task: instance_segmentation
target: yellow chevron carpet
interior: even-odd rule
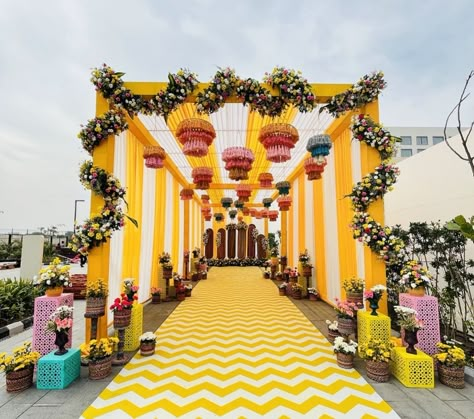
[[[157,348],[154,356],[148,357],[135,356],[83,414],[83,418],[213,418],[217,417],[230,418],[399,418],[393,410],[355,370],[346,370],[338,367],[330,345],[326,339],[286,297],[280,297],[272,281],[263,279],[260,269],[255,267],[211,268],[208,280],[202,281],[193,291],[191,297],[182,302],[157,331]]]

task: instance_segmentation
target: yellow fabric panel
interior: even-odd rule
[[[183,249],[189,249],[190,233],[189,229],[190,227],[190,202],[191,201],[188,200],[184,201],[183,222],[183,230],[184,240],[183,245],[184,245]]]
[[[306,226],[305,217],[306,219],[305,210],[305,192],[306,184],[305,179],[306,175],[304,172],[297,178],[298,186],[298,201],[299,202],[295,203],[298,213],[298,217],[297,224],[296,228],[298,228],[298,252],[303,253],[306,248],[306,231],[305,224]]]
[[[282,211],[281,213],[280,211],[281,221],[281,255],[285,256],[287,255],[288,243],[288,211]]]
[[[335,192],[336,196],[336,205],[338,221],[338,239],[341,294],[343,296],[342,287],[343,280],[357,275],[357,268],[355,242],[352,236],[352,232],[349,226],[351,222],[353,214],[350,198],[343,198],[351,192],[353,186],[352,173],[351,146],[351,133],[348,127],[339,136],[334,139],[332,152],[334,153],[335,159],[336,188]]]
[[[155,202],[154,229],[152,269],[152,286],[158,287],[158,279],[159,257],[164,247],[165,212],[166,204],[164,197],[166,196],[166,169],[159,170],[156,170],[155,179]]]
[[[88,257],[88,265],[87,278],[93,280],[98,278],[102,278],[108,286],[109,274],[110,248],[110,241],[99,246],[90,250]],[[93,164],[102,168],[113,174],[114,167],[115,141],[115,136],[109,136],[106,140],[102,141],[93,151]],[[91,191],[90,217],[99,214],[104,205],[104,201],[102,197],[97,195]],[[108,312],[106,311],[105,315],[99,318],[97,334],[97,338],[107,337]],[[101,115],[109,110],[109,106],[105,99],[98,93],[96,96],[96,116]],[[87,343],[90,339],[90,319],[86,319],[86,334],[85,339]]]
[[[365,275],[366,287],[369,288],[377,284],[386,285],[386,280],[385,263],[372,252],[368,246],[364,246]],[[361,143],[361,172],[362,176],[374,171],[375,167],[379,165],[381,161],[378,152],[373,148]],[[367,211],[379,224],[384,225],[384,204],[382,199],[379,199],[370,205]],[[379,123],[379,111],[378,100],[365,107],[361,112],[368,113],[375,122]],[[379,303],[380,312],[387,314],[387,299],[383,297]]]
[[[124,244],[122,274],[123,278],[134,278],[135,285],[139,285],[139,272],[142,220],[143,173],[143,146],[130,131],[127,131],[127,144],[126,169],[127,189],[128,215],[133,218],[138,222],[138,229],[131,222],[127,220],[124,228]]]
[[[314,251],[315,259],[314,263],[316,284],[322,299],[327,300],[326,258],[325,241],[325,227],[324,196],[323,181],[321,180],[312,181],[313,193],[313,213],[315,233],[315,238],[314,243],[315,247]]]
[[[263,233],[266,238],[268,237],[269,227],[269,218],[266,218],[264,221],[264,231]]]
[[[295,266],[294,255],[294,245],[295,247],[293,231],[295,227],[294,219],[295,207],[299,205],[295,201],[294,187],[294,183],[293,183],[289,194],[292,198],[292,203],[289,210],[290,211],[286,211],[288,215],[287,222],[287,243],[288,247],[285,254],[282,253],[283,256],[287,256],[288,260],[288,266]]]
[[[173,179],[173,184],[172,182],[173,192],[173,204],[174,212],[173,210],[172,231],[171,254],[171,258],[173,266],[174,271],[178,272],[179,268],[178,264],[179,258],[179,243],[182,239],[179,235],[179,229],[180,217],[179,213],[180,197],[180,186],[177,180]]]

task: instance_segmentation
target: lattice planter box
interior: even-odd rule
[[[396,347],[392,349],[391,354],[390,368],[393,375],[406,387],[419,388],[434,388],[434,365],[433,358],[420,350],[416,351],[419,352],[415,355],[407,353],[405,347]]]
[[[424,327],[418,331],[417,335],[418,341],[417,348],[430,355],[433,355],[437,353],[436,343],[440,342],[440,327],[438,305],[438,301],[436,297],[429,296],[417,297],[404,293],[399,294],[399,302],[401,306],[408,307],[416,310],[418,314],[417,317],[423,321]]]
[[[143,333],[143,305],[136,302],[133,305],[130,325],[125,329],[124,351],[130,352],[134,351],[138,349],[140,344],[139,342],[139,338]],[[115,331],[115,336],[118,337],[118,331]]]
[[[37,370],[37,389],[64,389],[76,379],[79,378],[81,365],[79,349],[69,349],[67,353],[60,356],[54,355],[55,350],[39,359]]]
[[[368,311],[358,311],[357,316],[358,346],[359,344],[359,351],[362,344],[367,344],[370,338],[380,340],[385,343],[389,343],[391,334],[391,321],[389,317],[383,314],[379,313],[378,316],[372,316]]]
[[[55,333],[46,332],[47,323],[52,313],[60,306],[65,305],[73,307],[73,293],[64,293],[58,297],[50,297],[44,296],[36,298],[34,304],[34,314],[33,333],[32,346],[33,350],[39,352],[42,356],[49,353],[54,349],[58,349],[54,343],[55,339]],[[72,342],[72,326],[69,331],[69,340],[65,348],[71,348]]]

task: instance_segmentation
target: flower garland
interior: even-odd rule
[[[240,80],[236,89],[236,96],[243,102],[244,106],[248,105],[251,112],[258,112],[262,117],[266,116],[275,117],[281,115],[284,103],[281,98],[272,96],[270,91],[262,86],[259,81],[252,78],[249,78],[245,80]]]
[[[220,247],[222,243],[222,236],[221,231],[218,231],[216,235],[216,247]]]
[[[196,109],[199,114],[210,114],[218,111],[224,105],[227,100],[234,92],[239,79],[235,74],[235,70],[228,67],[218,70],[207,88],[202,92],[198,93],[196,101]]]
[[[78,137],[81,140],[83,148],[91,154],[94,148],[100,144],[102,140],[106,139],[109,135],[117,135],[128,128],[128,125],[122,112],[114,110],[110,110],[104,114],[88,121],[87,125],[80,125],[84,128],[79,132]]]
[[[395,154],[397,141],[398,143],[402,140],[398,137],[392,136],[389,131],[385,130],[383,127],[372,120],[369,115],[365,114],[354,115],[352,119],[351,129],[353,137],[359,141],[364,142],[369,146],[375,148],[379,153],[382,160],[390,159]]]
[[[254,241],[256,242],[258,238],[259,232],[257,228],[254,228],[252,231],[251,235]]]
[[[364,176],[361,181],[354,186],[351,194],[347,195],[351,198],[352,206],[355,211],[362,211],[366,210],[370,203],[374,202],[378,198],[383,197],[385,193],[393,189],[393,185],[396,181],[399,174],[399,170],[396,166],[382,162],[379,166],[375,168],[375,171]]]
[[[125,194],[125,190],[121,185],[119,180],[103,169],[97,166],[93,166],[92,161],[86,161],[81,165],[80,172],[80,181],[85,188],[93,191],[98,195],[102,196],[107,203],[111,203],[114,205],[118,205],[120,199],[124,199]]]
[[[340,116],[348,111],[352,111],[365,105],[377,99],[381,91],[386,87],[386,83],[383,78],[384,74],[380,71],[368,75],[364,75],[358,82],[346,91],[336,95],[324,106],[320,108],[319,113],[323,112],[325,110],[331,115],[336,118]]]
[[[202,241],[205,247],[208,243],[209,239],[209,235],[206,230],[202,235]]]
[[[239,230],[246,230],[248,229],[248,225],[243,221],[239,221],[236,225],[236,229]]]

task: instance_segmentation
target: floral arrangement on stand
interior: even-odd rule
[[[302,265],[304,267],[309,265],[310,257],[307,249],[305,249],[305,251],[299,254],[299,261]]]
[[[349,279],[345,279],[342,286],[346,293],[351,293],[356,294],[363,293],[363,292],[365,285],[365,280],[354,276]]]
[[[133,300],[129,300],[126,294],[122,293],[119,297],[115,298],[113,304],[108,308],[114,313],[126,310],[131,310],[133,307]]]
[[[451,368],[463,368],[466,364],[466,356],[464,350],[456,345],[454,341],[448,341],[444,342],[440,342],[436,344],[439,352],[433,356],[437,362]]]
[[[390,132],[385,129],[380,125],[373,121],[368,114],[361,114],[353,116],[351,128],[353,137],[359,141],[364,142],[371,147],[375,148],[380,154],[382,160],[388,160],[393,156],[396,150],[396,144],[401,141],[401,139],[390,134]]]
[[[379,302],[382,297],[384,292],[388,290],[387,289],[384,285],[376,285],[371,288],[371,289],[364,292],[364,297],[368,302],[369,300],[370,307],[372,311],[370,314],[374,316],[378,316],[377,310]]]
[[[73,314],[74,308],[66,305],[61,305],[50,315],[50,319],[47,323],[46,330],[53,332],[68,332],[72,326],[73,322]]]
[[[417,311],[411,308],[402,306],[395,306],[394,309],[398,317],[397,324],[402,329],[409,331],[416,331],[423,328],[423,322],[417,318]]]
[[[270,250],[270,256],[273,257],[277,257],[279,256],[279,252],[278,247],[272,247]]]
[[[335,95],[326,105],[321,107],[319,112],[327,111],[331,115],[336,118],[342,115],[348,111],[353,111],[377,99],[382,90],[386,87],[386,83],[383,78],[384,74],[380,71],[365,75],[355,84],[345,92]]]
[[[346,368],[348,369],[354,367],[354,358],[358,344],[351,340],[347,340],[341,336],[335,336],[334,341],[333,349],[336,356],[338,365],[342,368]]]
[[[207,263],[209,267],[216,266],[214,267],[235,266],[255,266],[259,267],[263,266],[267,259],[255,259],[251,258],[235,259],[223,258],[225,259],[217,259],[213,258],[211,259],[207,259]]]
[[[103,338],[98,340],[94,339],[90,340],[89,343],[84,343],[80,345],[81,354],[82,358],[86,359],[92,362],[96,362],[111,356],[113,352],[114,347],[119,341],[119,339],[115,337],[109,337],[107,338]]]
[[[429,287],[431,284],[432,276],[428,270],[422,266],[420,262],[416,260],[410,260],[405,264],[400,273],[401,277],[400,281],[400,285],[405,286],[408,290],[413,289]]]
[[[162,252],[162,253],[159,258],[159,262],[163,267],[163,269],[168,269],[168,270],[173,268],[173,264],[171,262],[171,257],[169,253],[167,252]],[[196,249],[196,247],[193,251],[193,255]]]
[[[310,300],[319,300],[319,293],[316,288],[307,288],[308,295]]]
[[[140,354],[143,356],[150,356],[154,354],[155,352],[156,343],[157,337],[153,332],[146,332],[139,337],[140,347]]]
[[[354,332],[356,315],[358,310],[359,310],[359,306],[355,303],[347,301],[342,301],[336,298],[336,307],[334,307],[338,321],[338,329],[341,335],[350,335]]]
[[[362,359],[377,362],[381,362],[388,363],[390,359],[391,354],[391,350],[394,346],[393,341],[385,342],[378,339],[370,338],[367,343],[362,344],[359,349],[359,354]]]
[[[18,347],[13,350],[13,355],[8,355],[6,352],[0,353],[0,371],[6,374],[17,371],[30,368],[33,373],[33,368],[41,356],[38,352],[31,350],[31,342],[25,342],[22,346]]]
[[[151,296],[154,297],[160,297],[162,292],[162,289],[157,287],[151,287],[150,292]]]
[[[129,301],[133,302],[139,299],[137,293],[139,289],[139,286],[134,285],[134,279],[128,278],[130,279],[125,279],[123,283],[124,287],[124,292],[127,296]]]
[[[72,285],[70,281],[70,265],[63,265],[59,258],[54,258],[50,264],[46,267],[40,269],[39,275],[34,277],[35,282],[39,285],[42,290],[47,292],[55,288],[67,287],[71,287]]]
[[[102,278],[98,278],[96,279],[91,279],[91,280],[87,282],[86,293],[86,299],[93,298],[106,298],[108,295],[108,290],[107,285],[103,279]]]

